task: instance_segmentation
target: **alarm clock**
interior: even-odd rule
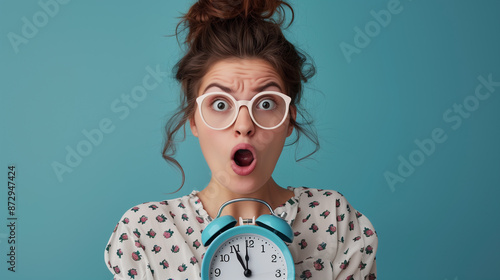
[[[202,261],[201,280],[248,279],[285,279],[290,280],[295,279],[295,272],[293,258],[285,242],[291,243],[293,239],[293,233],[289,224],[275,213],[269,204],[263,200],[252,198],[240,198],[227,201],[220,208],[216,217],[202,232],[202,244],[208,247]],[[255,225],[242,225],[236,226],[236,219],[228,215],[220,217],[223,208],[228,205],[239,201],[253,201],[265,204],[269,209],[271,214],[262,215],[255,220]]]

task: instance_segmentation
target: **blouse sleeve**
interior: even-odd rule
[[[204,225],[204,219],[200,217],[189,201],[190,197],[186,197],[160,202],[150,202],[138,205],[126,212],[118,223],[105,250],[105,262],[116,280],[136,280],[177,279],[199,279],[200,271],[200,264],[198,260],[202,260],[204,249],[200,242],[202,229]]]
[[[128,211],[117,224],[110,238],[105,250],[105,261],[114,277],[114,280],[127,280],[131,279],[138,280],[154,280],[149,264],[145,248],[140,242],[140,237],[142,233],[136,227],[135,229],[129,225],[130,221],[135,218],[132,212]]]
[[[363,279],[372,280],[376,279],[376,253],[378,245],[378,238],[373,226],[367,217],[352,208],[343,195],[337,202],[337,227],[339,240],[336,254],[333,263],[339,273],[336,275],[335,279]]]
[[[307,280],[325,279],[336,280],[371,280],[376,279],[376,268],[375,257],[378,243],[376,232],[368,219],[353,208],[341,194],[335,191],[316,189],[301,188],[295,189],[298,199],[292,205],[298,207],[296,217],[290,217],[295,238],[289,245],[295,264],[296,279]]]

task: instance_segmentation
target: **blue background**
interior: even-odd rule
[[[500,86],[488,98],[479,101],[466,118],[452,111],[453,121],[446,121],[443,115],[456,104],[472,104],[479,75],[500,82],[500,1],[402,1],[385,27],[375,22],[371,11],[387,10],[392,1],[297,1],[292,1],[296,14],[295,22],[286,32],[289,39],[312,56],[319,72],[306,87],[304,105],[315,120],[322,147],[312,160],[294,162],[295,147],[285,148],[274,176],[280,185],[306,186],[334,189],[344,194],[355,208],[367,215],[376,227],[379,236],[378,267],[380,279],[498,279],[500,216],[500,147]],[[186,141],[179,145],[178,159],[186,170],[186,186],[176,194],[170,194],[180,184],[180,174],[162,159],[163,126],[177,104],[179,89],[170,70],[180,57],[181,50],[173,34],[180,14],[186,12],[192,1],[70,1],[44,20],[43,9],[38,1],[4,1],[0,2],[0,165],[3,175],[0,192],[0,279],[112,279],[103,261],[103,251],[115,224],[127,209],[139,203],[173,198],[203,187],[211,177],[195,138],[188,133]],[[74,149],[86,138],[81,131],[97,129],[101,120],[108,118],[115,130],[105,134],[86,156],[59,180],[52,167],[54,161],[66,165],[67,147]],[[7,272],[7,168],[16,165],[17,273]],[[125,116],[110,109],[113,102],[123,106],[120,95],[129,95],[148,73],[147,66],[168,72],[168,76]],[[418,162],[413,173],[391,187],[384,175],[387,171],[398,175],[399,155],[408,160],[412,154]],[[444,132],[447,141],[435,144],[435,150],[420,158],[415,140],[429,139],[436,127]],[[356,26],[374,36],[354,53],[346,56],[339,46],[344,43],[355,47]],[[23,36],[24,18],[40,25],[24,43],[12,44],[8,36]],[[308,153],[305,141],[299,148],[299,154]],[[461,126],[454,128],[459,117]]]

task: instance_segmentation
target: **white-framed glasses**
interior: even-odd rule
[[[237,100],[231,95],[225,92],[212,92],[201,95],[196,100],[202,120],[210,128],[216,130],[223,130],[231,126],[236,120],[240,110],[241,106],[246,106],[253,121],[258,127],[268,130],[274,129],[280,126],[286,119],[288,115],[291,98],[283,93],[272,91],[265,91],[257,94],[250,100]]]

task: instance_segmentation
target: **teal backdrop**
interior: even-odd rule
[[[314,119],[322,149],[310,159],[295,163],[296,146],[286,147],[274,174],[279,185],[305,186],[338,190],[345,195],[353,206],[371,219],[379,235],[378,274],[380,279],[427,279],[432,280],[499,279],[500,225],[500,51],[500,2],[491,0],[473,1],[390,0],[376,1],[291,1],[295,11],[295,21],[286,32],[288,38],[312,57],[317,65],[317,75],[306,85],[304,106]],[[210,172],[201,154],[197,140],[188,131],[186,139],[179,147],[178,158],[186,172],[186,184],[177,194],[171,194],[181,183],[180,173],[161,158],[164,124],[176,106],[180,89],[171,70],[182,52],[173,34],[180,15],[188,9],[192,1],[88,1],[66,0],[14,1],[1,0],[0,5],[0,244],[0,279],[113,279],[104,262],[104,249],[116,223],[127,209],[142,202],[168,199],[202,189],[210,178]],[[14,193],[9,193],[8,166],[15,166]],[[307,153],[311,146],[304,141],[297,150],[299,156]],[[9,263],[12,255],[9,242],[15,238],[15,263]],[[15,208],[11,216],[7,198],[15,195]],[[7,270],[15,264],[15,273]],[[16,229],[8,228],[13,221]]]

